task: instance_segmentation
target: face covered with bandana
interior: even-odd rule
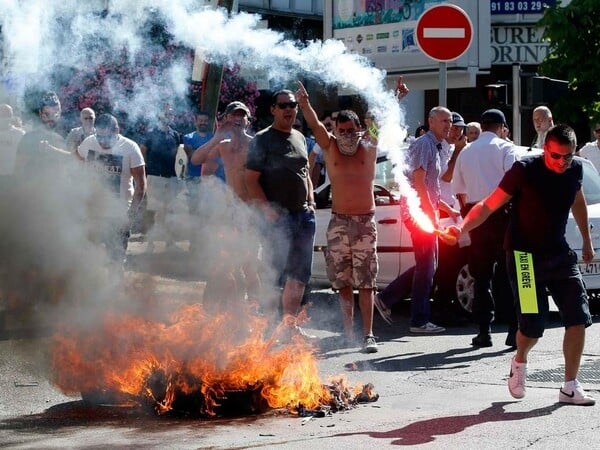
[[[353,156],[357,152],[360,140],[360,136],[355,125],[352,121],[345,121],[336,123],[334,134],[337,140],[337,146],[341,154],[348,156]]]

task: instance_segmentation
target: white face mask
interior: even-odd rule
[[[336,135],[337,141],[337,145],[340,152],[344,155],[349,156],[353,156],[357,151],[359,143],[360,137],[358,133],[354,133],[350,134]]]

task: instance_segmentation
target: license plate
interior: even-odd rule
[[[592,275],[596,275],[600,274],[600,262],[592,262],[594,263],[584,264],[578,264],[580,272],[584,276]]]

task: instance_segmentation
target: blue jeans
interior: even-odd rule
[[[411,326],[419,327],[430,321],[430,300],[437,261],[438,247],[437,238],[434,234],[424,232],[413,224],[406,223],[406,227],[410,230],[415,258],[415,266],[401,274],[378,295],[386,306],[390,307],[407,296],[409,285],[411,296]]]
[[[273,266],[277,272],[279,284],[282,288],[288,278],[306,284],[310,282],[316,224],[314,211],[308,209],[300,212],[289,213],[278,220],[272,225],[272,231],[266,238],[270,241],[273,254]]]

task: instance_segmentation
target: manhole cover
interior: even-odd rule
[[[600,383],[600,360],[594,360],[596,361],[582,362],[578,375],[578,380],[583,383]],[[562,365],[557,368],[541,370],[535,371],[527,376],[528,381],[547,382],[562,382],[564,377],[564,365]]]

